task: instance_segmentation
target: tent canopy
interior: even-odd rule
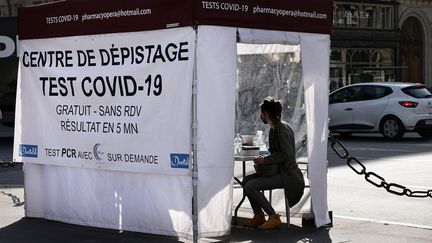
[[[155,0],[151,1],[131,0],[120,1],[72,0],[19,8],[19,37],[21,41],[21,52],[39,52],[55,50],[67,50],[71,53],[81,53],[83,49],[94,50],[102,45],[106,48],[123,45],[131,47],[148,43],[162,43],[173,40],[177,43],[189,42],[188,58],[170,64],[149,62],[139,65],[96,66],[52,68],[20,65],[17,98],[17,112],[14,151],[14,158],[23,159],[19,148],[24,148],[26,162],[34,160],[38,151],[35,142],[43,152],[45,144],[37,142],[50,136],[56,139],[50,143],[68,143],[64,137],[81,140],[71,145],[82,146],[94,146],[94,154],[98,152],[100,136],[89,134],[84,138],[53,129],[49,133],[41,134],[48,122],[43,120],[54,114],[45,105],[57,102],[68,103],[84,101],[94,107],[97,102],[113,101],[113,99],[80,99],[80,96],[48,98],[31,85],[40,85],[39,75],[83,75],[95,76],[104,73],[114,74],[128,72],[138,77],[145,68],[157,70],[164,78],[164,91],[176,93],[177,86],[168,86],[185,80],[189,82],[185,86],[192,95],[192,81],[195,91],[197,123],[192,126],[196,131],[194,142],[197,146],[198,173],[163,174],[148,173],[143,176],[130,170],[109,171],[109,166],[90,169],[84,166],[72,167],[29,163],[25,164],[26,216],[39,217],[78,224],[138,231],[142,232],[189,237],[193,232],[192,220],[198,218],[198,231],[200,236],[217,236],[229,233],[232,207],[233,149],[236,64],[236,41],[247,43],[271,43],[300,44],[308,126],[308,153],[312,202],[316,224],[320,226],[328,223],[326,186],[327,112],[328,95],[325,91],[328,87],[330,33],[332,25],[332,2],[327,0],[289,1],[284,0],[250,1],[233,0],[217,1],[177,0]],[[193,183],[198,186],[198,215],[192,216],[191,202],[192,192],[192,176],[200,179]],[[184,123],[189,125],[190,95],[182,95],[184,105],[175,104],[171,107],[187,107],[188,111],[183,113]],[[113,151],[127,145],[105,136],[104,150],[110,145]],[[191,140],[176,141],[175,146],[190,145]],[[163,142],[174,139],[161,135],[156,140]],[[148,107],[156,109],[156,105],[139,101]],[[166,131],[154,129],[146,129],[156,134]],[[173,98],[164,98],[163,102],[176,102]],[[29,114],[41,114],[33,121]],[[184,137],[189,137],[189,130],[183,129]],[[31,132],[36,139],[28,139]],[[43,160],[44,154],[39,154],[39,159]],[[170,166],[160,161],[159,165]],[[130,102],[120,97],[122,102]],[[140,139],[135,144],[142,145]]]
[[[20,7],[19,12],[19,35],[21,39],[30,39],[111,33],[153,30],[196,25],[208,25],[225,26],[312,33],[319,33],[330,34],[332,26],[332,0],[287,1],[273,0],[261,1],[255,0],[245,1],[237,0],[215,1],[185,0],[156,0],[150,1],[132,0],[118,1],[112,0],[108,1],[88,0],[70,0],[61,2],[30,7]]]

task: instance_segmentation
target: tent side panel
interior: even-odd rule
[[[48,44],[54,49],[63,50],[78,47],[97,51],[99,46],[107,43],[134,47],[148,41],[155,43],[168,42],[179,37],[181,42],[190,43],[190,60],[186,67],[173,62],[140,63],[143,65],[129,65],[91,66],[78,68],[74,66],[67,69],[43,67],[26,67],[21,65],[17,83],[27,85],[38,82],[38,76],[24,78],[24,73],[47,75],[54,70],[57,75],[79,75],[84,74],[93,77],[101,75],[120,75],[124,72],[139,77],[144,74],[153,73],[169,74],[170,78],[164,75],[164,95],[150,99],[146,96],[108,95],[101,97],[86,97],[77,93],[68,98],[53,96],[60,99],[44,97],[40,88],[32,88],[34,95],[42,97],[43,102],[49,106],[56,104],[65,104],[71,101],[75,104],[87,103],[92,108],[93,102],[118,105],[136,103],[143,106],[148,111],[163,110],[169,118],[175,115],[171,110],[183,110],[182,117],[176,116],[177,120],[170,121],[166,118],[159,118],[154,111],[140,117],[136,116],[137,121],[144,123],[141,133],[130,136],[122,136],[128,134],[82,133],[63,133],[55,136],[53,131],[65,132],[55,125],[50,129],[29,129],[30,124],[43,121],[52,115],[53,109],[34,118],[34,111],[42,102],[32,104],[22,88],[18,89],[16,124],[22,125],[16,128],[14,156],[29,155],[18,150],[21,141],[34,141],[34,154],[42,163],[49,159],[44,155],[47,148],[42,141],[50,137],[60,148],[75,148],[92,140],[103,141],[105,148],[111,146],[126,158],[130,147],[137,146],[137,151],[150,151],[154,149],[170,147],[171,142],[186,149],[167,151],[168,159],[161,159],[157,165],[162,165],[167,169],[179,169],[181,173],[175,174],[162,170],[137,172],[139,168],[135,167],[134,172],[124,171],[108,171],[113,167],[108,155],[112,150],[106,150],[100,154],[99,159],[94,156],[85,161],[77,156],[66,162],[66,158],[51,156],[51,165],[35,164],[28,160],[24,163],[26,205],[25,212],[26,216],[43,218],[81,225],[175,236],[183,238],[192,238],[192,179],[187,168],[181,166],[186,160],[181,161],[170,158],[178,156],[176,152],[189,153],[190,145],[190,130],[192,79],[195,33],[192,28],[166,30],[142,33],[134,32],[113,35],[85,36],[78,38],[58,38]],[[23,40],[36,50],[43,50],[49,40]],[[101,165],[96,169],[86,168],[85,164],[93,163]],[[186,135],[176,140],[169,132]],[[99,120],[98,113],[91,112],[96,117],[86,116],[91,120]],[[115,163],[124,162],[126,167],[133,161],[124,159]],[[30,45],[44,41],[42,48]],[[185,86],[185,91],[167,83]],[[116,116],[103,117],[107,120],[112,119],[116,120]],[[124,119],[131,121],[133,117],[124,115]],[[155,124],[162,127],[168,135],[163,133]],[[70,44],[71,39],[75,39],[77,44]],[[28,109],[33,112],[25,112],[24,108]],[[179,132],[175,129],[180,123]],[[93,155],[99,153],[92,149]],[[86,117],[76,113],[77,117]],[[176,92],[182,96],[172,95]],[[76,167],[80,163],[84,166]],[[66,146],[61,147],[60,142]],[[35,158],[27,156],[26,159]],[[89,44],[90,39],[94,44]]]
[[[328,88],[330,45],[330,35],[300,33],[304,85],[305,89],[306,117],[308,126],[307,134],[308,140],[309,176],[311,192],[312,207],[315,219],[315,225],[319,227],[331,222],[328,215],[327,194],[327,161],[324,159],[327,158],[328,115]]]
[[[197,156],[198,168],[198,207],[199,213],[198,226],[199,236],[218,236],[228,234],[230,230],[232,203],[232,182],[234,165],[233,156],[233,147],[235,112],[236,55],[236,28],[205,26],[198,26],[197,58],[197,107],[198,125],[197,146],[198,152]]]
[[[59,166],[32,164],[25,164],[25,196],[26,202],[25,213],[26,217],[35,217],[42,218],[80,225],[157,234],[177,236],[184,238],[190,238],[192,234],[192,215],[190,203],[192,197],[191,178],[186,176],[154,175],[137,173],[105,171]]]

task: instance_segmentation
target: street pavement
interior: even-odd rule
[[[328,199],[330,207],[336,216],[340,216],[345,218],[366,219],[377,221],[385,221],[392,224],[407,225],[432,229],[432,197],[418,198],[397,195],[389,193],[383,188],[379,188],[367,182],[364,175],[358,175],[346,165],[346,161],[338,158],[333,151],[329,150],[328,157],[329,164],[328,181]],[[351,154],[364,164],[367,172],[373,172],[384,178],[387,183],[395,183],[405,186],[413,191],[427,191],[432,189],[432,140],[423,139],[412,133],[397,141],[388,141],[378,134],[365,136],[358,135],[348,138],[340,139]]]
[[[0,188],[0,239],[0,243],[56,243],[60,242],[67,243],[104,243],[117,242],[121,243],[144,242],[186,242],[186,240],[171,237],[139,233],[80,226],[36,218],[24,218],[23,188]],[[334,218],[333,227],[316,228],[301,225],[301,219],[293,218],[289,229],[282,228],[277,230],[263,231],[233,226],[231,230],[231,234],[225,237],[200,239],[200,242],[317,242],[321,243],[334,242],[404,242],[408,243],[417,242],[432,242],[432,230],[384,223],[349,219]]]
[[[353,183],[353,181],[340,181],[346,179],[337,171],[346,169],[340,161],[334,163],[341,163],[337,166],[329,166],[329,205],[334,211],[333,226],[319,228],[303,225],[301,218],[292,218],[290,228],[283,227],[277,230],[263,231],[236,226],[232,226],[230,235],[217,238],[202,238],[199,242],[330,242],[432,242],[432,222],[428,216],[432,213],[431,207],[423,207],[431,202],[431,198],[415,199],[417,201],[407,200],[402,203],[407,215],[415,211],[415,217],[422,213],[427,216],[428,221],[413,222],[406,220],[401,223],[400,218],[396,221],[386,215],[388,211],[384,214],[379,214],[389,207],[388,200],[400,200],[401,197],[392,197],[365,183],[367,190],[360,193],[355,191],[364,189],[354,187],[350,190],[336,185]],[[24,195],[22,166],[18,165],[11,168],[0,168],[0,243],[25,243],[29,242],[54,243],[62,242],[67,243],[83,242],[87,243],[108,242],[119,242],[123,243],[136,242],[183,242],[187,240],[164,236],[89,227],[74,225],[42,219],[24,217]],[[0,161],[11,157],[12,139],[0,138]],[[350,197],[347,205],[338,203],[342,197]],[[387,201],[378,200],[374,201],[374,198],[384,197]],[[424,181],[431,177],[419,175]],[[364,208],[365,212],[357,212],[357,208]],[[371,217],[359,217],[362,215],[374,215]],[[342,171],[341,173],[354,173],[351,171]],[[361,198],[368,194],[373,194],[367,198]],[[395,215],[402,213],[399,211],[394,211]],[[241,226],[243,218],[238,222]]]

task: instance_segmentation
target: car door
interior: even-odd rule
[[[353,123],[356,129],[371,129],[379,127],[379,122],[385,109],[387,105],[389,100],[389,96],[392,92],[391,88],[383,86],[369,85],[363,85],[360,91],[360,100],[356,102],[356,105],[353,112]]]
[[[359,98],[359,92],[361,88],[360,86],[351,86],[349,87],[343,88],[339,90],[332,93],[329,99],[329,116],[330,120],[329,122],[329,126],[331,130],[343,130],[348,129],[352,126],[354,117],[353,110],[355,109],[356,103]]]

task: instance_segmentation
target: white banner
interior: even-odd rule
[[[191,148],[191,106],[194,52],[195,48],[195,31],[190,27],[164,30],[60,38],[27,40],[21,41],[18,85],[17,112],[14,152],[14,160],[23,162],[73,166],[102,169],[185,175],[189,172],[189,161]]]

